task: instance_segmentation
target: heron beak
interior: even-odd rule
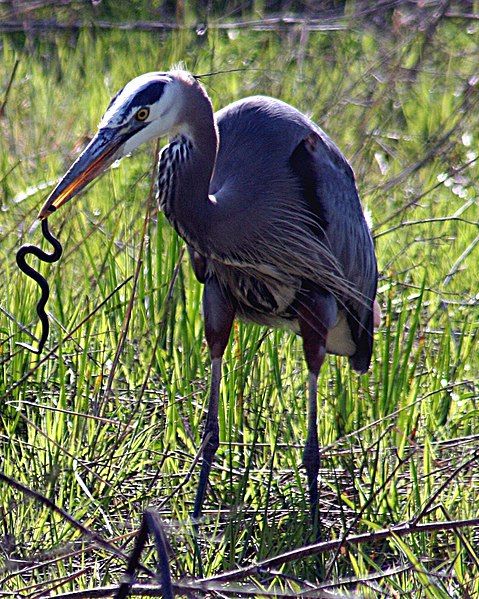
[[[129,136],[120,133],[118,129],[110,128],[99,129],[95,136],[59,182],[46,201],[39,212],[38,219],[43,220],[60,207],[75,196],[90,182],[103,172],[115,161],[117,152]]]

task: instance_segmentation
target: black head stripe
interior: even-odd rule
[[[148,107],[158,102],[161,98],[164,92],[166,85],[171,82],[170,78],[161,73],[151,73],[134,79],[121,89],[113,98],[110,102],[100,126],[113,127],[121,126],[131,119],[138,110],[143,107]]]
[[[166,84],[164,81],[153,81],[146,84],[141,88],[137,92],[132,98],[128,105],[130,109],[137,107],[149,106],[157,102],[161,97],[164,91]]]

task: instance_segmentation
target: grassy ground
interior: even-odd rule
[[[167,529],[173,578],[213,574],[254,563],[304,545],[310,538],[301,450],[306,428],[306,374],[299,341],[287,333],[238,324],[227,352],[220,409],[221,447],[213,470],[199,542],[200,560],[189,520],[198,471],[187,481],[200,441],[209,369],[201,318],[201,287],[194,279],[181,242],[154,208],[143,232],[153,171],[154,147],[148,147],[116,168],[50,221],[66,248],[60,264],[42,269],[52,286],[50,357],[42,361],[14,344],[39,334],[35,312],[37,288],[17,272],[13,255],[23,241],[39,241],[41,232],[27,233],[48,189],[64,171],[95,127],[112,93],[132,77],[149,70],[164,69],[182,58],[194,73],[245,66],[245,71],[218,75],[204,80],[216,108],[253,92],[277,96],[309,113],[343,149],[355,168],[363,202],[372,215],[381,275],[380,298],[384,316],[369,374],[357,377],[342,359],[330,357],[322,371],[320,385],[320,438],[324,448],[321,474],[322,512],[326,540],[375,531],[400,523],[470,519],[478,517],[478,267],[478,80],[477,25],[444,20],[424,28],[407,22],[383,33],[363,26],[327,33],[295,28],[282,31],[179,32],[164,36],[126,32],[63,34],[25,41],[22,36],[1,38],[0,85],[5,91],[16,60],[20,60],[0,123],[1,246],[0,351],[0,433],[2,472],[56,503],[84,525],[128,552],[145,507],[156,506]],[[455,530],[392,535],[323,554],[318,571],[318,558],[286,559],[282,565],[247,578],[250,589],[298,593],[309,580],[337,596],[349,589],[364,597],[479,597],[479,555],[473,526]],[[0,595],[35,597],[114,583],[125,569],[124,561],[100,547],[46,505],[5,484],[0,487]],[[153,568],[155,559],[147,552],[143,562]],[[131,320],[124,326],[132,297]]]

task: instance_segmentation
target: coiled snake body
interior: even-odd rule
[[[49,253],[36,246],[30,244],[26,244],[20,247],[16,255],[16,260],[18,267],[38,284],[41,290],[41,296],[36,308],[37,313],[42,325],[42,334],[38,343],[38,349],[29,344],[23,343],[18,344],[37,354],[41,353],[48,337],[49,331],[49,321],[45,309],[46,304],[48,300],[50,291],[47,280],[36,270],[26,262],[26,257],[30,254],[36,256],[39,260],[49,263],[53,263],[59,260],[62,254],[63,249],[61,243],[49,230],[47,219],[43,219],[41,224],[42,232],[45,238],[53,247],[53,252]]]

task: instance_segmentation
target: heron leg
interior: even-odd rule
[[[311,292],[297,309],[300,332],[302,338],[305,357],[309,373],[308,388],[308,425],[307,436],[303,456],[303,464],[306,469],[312,522],[319,538],[320,534],[319,501],[318,488],[318,476],[320,463],[318,432],[317,385],[318,376],[326,354],[326,342],[328,330],[336,322],[337,311],[336,304],[333,297],[329,294],[323,294],[319,292]]]
[[[234,306],[225,298],[215,276],[206,280],[203,299],[203,307],[205,323],[205,334],[211,357],[211,378],[208,411],[202,442],[202,467],[194,505],[193,518],[198,519],[201,513],[213,459],[219,445],[218,407],[222,368],[222,358],[227,345],[235,314]]]

